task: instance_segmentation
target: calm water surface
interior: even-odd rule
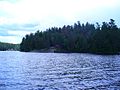
[[[28,53],[11,51],[7,51],[5,52],[0,52],[0,90],[120,90],[120,55],[111,55],[105,56],[99,55],[85,54],[81,54],[73,53],[75,54],[53,53]]]

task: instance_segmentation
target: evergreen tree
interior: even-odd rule
[[[101,26],[99,23],[96,23],[96,28],[94,24],[91,24],[87,22],[86,24],[80,24],[80,22],[79,21],[72,26],[68,25],[64,25],[63,27],[54,27],[50,28],[43,32],[38,31],[34,34],[30,34],[25,36],[22,40],[22,41],[20,45],[20,50],[23,51],[30,51],[35,50],[48,49],[52,47],[54,47],[57,49],[56,52],[83,52],[100,53],[106,54],[119,53],[120,51],[120,30],[115,23],[116,22],[112,19],[110,19],[110,22],[103,22]]]

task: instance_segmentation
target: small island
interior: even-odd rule
[[[99,23],[93,24],[88,23],[88,22],[85,24],[81,24],[80,21],[79,21],[73,25],[65,25],[62,27],[53,27],[48,29],[47,28],[45,32],[44,30],[43,32],[38,30],[37,32],[33,34],[33,33],[30,34],[25,36],[22,40],[21,44],[20,45],[20,51],[25,52],[49,52],[66,53],[64,52],[71,53],[86,53],[103,54],[119,54],[120,50],[120,28],[116,25],[114,20],[112,19],[110,19],[110,22],[103,22],[101,26]]]

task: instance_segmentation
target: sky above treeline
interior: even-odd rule
[[[50,27],[54,27],[54,26],[58,27],[62,27],[64,25],[72,25],[76,22],[79,21],[82,23],[91,22],[89,23],[94,23],[99,22],[100,24],[104,21],[108,22],[110,19],[114,19],[115,20],[117,25],[120,26],[120,0],[0,0],[0,40],[1,42],[16,43],[20,43],[23,37],[27,34],[36,32],[38,30],[43,31]]]

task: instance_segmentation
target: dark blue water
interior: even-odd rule
[[[28,53],[11,51],[7,51],[5,52],[0,52],[0,90],[120,90],[120,55],[112,55],[105,56],[99,55],[85,54],[81,54],[73,53],[75,54],[53,53]]]

